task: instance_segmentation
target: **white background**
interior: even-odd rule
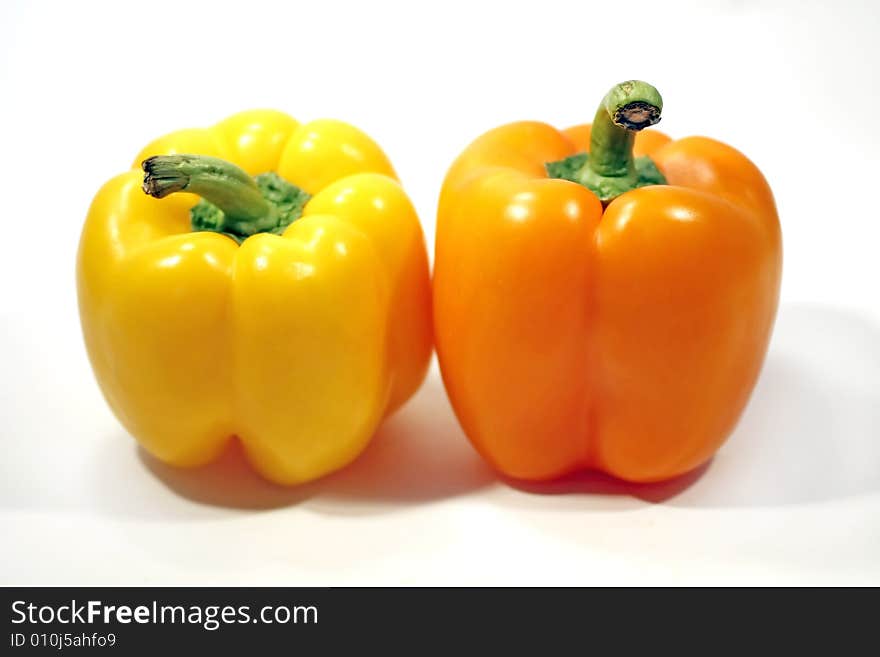
[[[125,3],[0,3],[0,220],[3,252],[0,258],[0,583],[423,584],[880,583],[880,212],[877,204],[880,10],[875,2],[557,2],[255,2],[193,4],[155,1]],[[244,107],[280,107],[301,120],[329,116],[349,121],[370,133],[387,150],[420,213],[432,251],[436,197],[447,166],[468,141],[492,126],[516,119],[540,119],[562,126],[591,120],[596,104],[610,85],[633,76],[654,82],[665,96],[663,129],[673,135],[708,134],[739,147],[763,169],[775,191],[783,224],[785,263],[782,304],[768,360],[753,398],[735,434],[708,467],[680,482],[637,489],[592,474],[554,485],[519,488],[498,480],[476,456],[455,423],[435,370],[415,399],[383,427],[374,444],[355,465],[321,482],[290,491],[264,484],[232,452],[219,463],[195,472],[174,471],[145,456],[109,413],[95,384],[82,345],[75,298],[74,254],[91,195],[153,137],[179,127],[206,125]]]

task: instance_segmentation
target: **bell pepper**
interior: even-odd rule
[[[364,449],[380,422],[415,392],[424,377],[432,348],[428,258],[418,218],[385,154],[367,135],[345,123],[325,119],[301,124],[281,112],[260,110],[239,113],[210,128],[178,131],[152,142],[135,158],[135,168],[108,181],[93,199],[81,236],[77,268],[79,307],[86,346],[99,386],[116,417],[150,454],[175,466],[194,466],[211,461],[237,436],[254,468],[268,479],[285,485],[309,481],[346,465]]]
[[[639,132],[659,121],[663,101],[654,86],[634,80],[615,86],[602,101],[592,124],[561,131],[541,122],[517,122],[491,130],[471,143],[449,168],[438,206],[434,280],[435,340],[443,379],[459,421],[478,451],[507,477],[546,481],[578,470],[595,469],[632,482],[652,482],[679,476],[707,461],[731,433],[751,393],[764,360],[777,309],[781,272],[781,234],[772,191],[756,166],[734,148],[702,136],[673,141],[656,131]]]

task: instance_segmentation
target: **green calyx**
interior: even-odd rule
[[[191,223],[193,231],[211,231],[226,235],[240,243],[249,236],[262,232],[279,234],[302,214],[303,209],[310,197],[305,191],[286,181],[274,173],[264,173],[253,178],[237,166],[222,159],[199,155],[180,154],[147,158],[142,164],[144,172],[143,192],[159,199],[176,192],[190,192],[203,197],[190,211]]]
[[[651,158],[646,156],[634,159],[634,176],[605,176],[597,174],[589,167],[590,153],[580,153],[559,161],[547,163],[546,167],[549,177],[567,180],[583,185],[595,193],[605,205],[618,196],[635,188],[666,183],[666,179],[656,166]]]
[[[636,132],[659,122],[662,109],[662,99],[659,93],[653,86],[641,81],[628,81],[617,85],[609,91],[598,108],[592,127],[589,153],[581,153],[559,161],[546,163],[546,169],[550,177],[568,180],[583,185],[595,193],[604,205],[620,195],[638,187],[666,183],[666,179],[649,157],[634,158],[632,152]]]

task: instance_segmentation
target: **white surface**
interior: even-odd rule
[[[880,583],[880,212],[874,199],[876,180],[880,8],[874,3],[649,3],[451,3],[394,5],[376,0],[369,3],[239,3],[201,8],[173,3],[1,3],[0,8],[0,108],[4,254],[0,260],[0,527],[0,583],[421,584]],[[739,428],[709,466],[683,482],[634,489],[596,475],[529,489],[499,481],[477,458],[455,423],[435,371],[416,398],[383,428],[375,443],[356,464],[324,481],[290,491],[257,480],[235,453],[198,472],[173,471],[144,456],[109,413],[93,380],[80,338],[73,273],[78,235],[90,198],[104,180],[123,169],[147,140],[176,127],[207,124],[248,106],[276,106],[304,119],[335,115],[367,130],[386,148],[416,204],[432,243],[435,199],[446,167],[466,142],[493,125],[519,118],[539,118],[561,126],[590,120],[599,98],[612,83],[633,76],[653,81],[665,96],[663,128],[672,135],[710,134],[747,152],[771,180],[781,212],[786,253],[783,301],[766,368]],[[219,58],[202,50],[228,44]]]

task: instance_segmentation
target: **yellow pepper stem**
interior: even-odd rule
[[[200,155],[180,154],[149,157],[141,164],[145,173],[142,188],[145,193],[156,198],[162,198],[175,192],[189,192],[201,196],[203,200],[191,210],[192,230],[206,230],[223,233],[239,241],[259,232],[279,233],[300,215],[309,197],[304,191],[271,173],[253,178],[236,165],[218,158]]]

